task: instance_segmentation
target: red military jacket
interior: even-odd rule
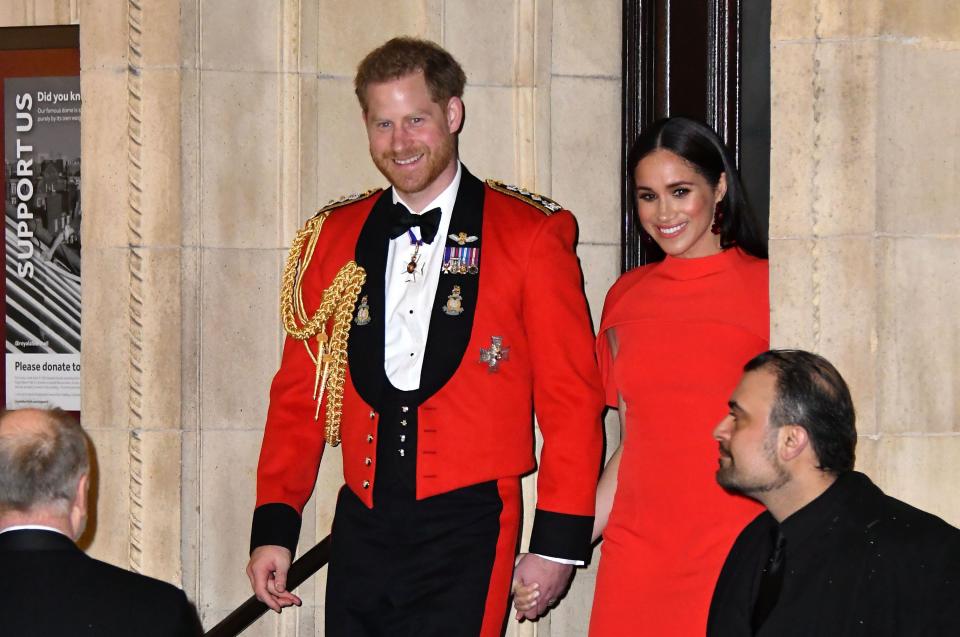
[[[464,170],[449,230],[477,236],[478,273],[441,274],[431,317],[420,388],[426,398],[419,407],[416,467],[416,498],[421,499],[482,482],[526,474],[535,468],[533,412],[543,437],[531,551],[558,557],[587,559],[602,448],[602,391],[593,350],[593,336],[575,250],[576,224],[572,215],[547,199],[493,182],[483,183]],[[375,192],[335,206],[325,221],[312,260],[303,275],[302,292],[308,315],[318,306],[323,292],[343,265],[354,258],[367,272],[361,296],[368,298],[369,324],[351,324],[341,426],[344,477],[347,485],[369,508],[373,505],[379,415],[375,407],[384,361],[384,274],[392,198],[390,190]],[[279,370],[274,378],[257,475],[257,496],[252,545],[275,544],[295,548],[299,528],[299,516],[313,489],[324,446],[324,411],[315,421],[314,366],[302,342],[287,337]],[[460,285],[464,313],[452,317],[442,311],[452,284]],[[497,336],[510,352],[493,367],[480,356]]]

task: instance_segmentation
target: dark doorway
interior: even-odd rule
[[[770,0],[623,0],[623,59],[622,164],[623,170],[621,268],[625,270],[663,258],[658,246],[641,243],[634,211],[631,181],[626,172],[626,157],[632,142],[645,125],[665,116],[682,115],[703,121],[714,128],[735,154],[749,199],[764,233],[768,228],[769,203],[770,91]]]

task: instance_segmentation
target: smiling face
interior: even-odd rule
[[[456,134],[463,120],[463,103],[458,97],[452,97],[443,106],[432,100],[422,72],[418,72],[390,81],[370,84],[366,90],[367,109],[364,114],[371,156],[380,171],[396,189],[401,198],[418,211],[436,197],[449,185],[456,173]]]
[[[727,416],[716,426],[713,435],[719,444],[719,465],[716,475],[718,483],[725,488],[763,499],[761,495],[776,490],[787,484],[791,478],[779,457],[781,429],[770,426],[769,416],[776,397],[777,376],[772,372],[761,368],[744,374],[728,403],[730,410]]]
[[[710,232],[716,206],[723,198],[726,192],[726,176],[722,173],[715,188],[691,164],[669,150],[659,149],[648,154],[638,163],[634,173],[634,181],[638,215],[642,226],[666,254],[676,257],[687,258],[705,257],[721,251],[720,236]]]

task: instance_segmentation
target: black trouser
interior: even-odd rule
[[[377,435],[377,461],[373,510],[367,508],[347,487],[340,490],[332,532],[332,556],[329,566],[326,601],[326,633],[328,637],[456,637],[476,637],[480,632],[499,542],[501,553],[499,565],[512,560],[516,547],[516,525],[519,515],[517,482],[511,482],[506,528],[501,529],[502,495],[496,481],[482,483],[417,501],[415,496],[419,391],[397,391],[386,378],[379,406],[380,418]],[[505,598],[508,584],[498,580],[494,590]],[[502,626],[505,618],[493,619]]]
[[[377,488],[374,509],[368,509],[346,486],[339,493],[332,534],[332,555],[329,567],[326,600],[326,636],[331,637],[476,637],[480,632],[500,530],[499,519],[502,505],[495,482],[488,482],[418,501],[409,492]]]

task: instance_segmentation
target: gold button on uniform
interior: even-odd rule
[[[364,460],[364,464],[369,467],[372,463],[372,459],[370,457],[366,457]]]
[[[376,414],[377,413],[373,410],[372,409],[369,413],[369,417],[371,420],[375,418]]]
[[[364,480],[362,483],[362,487],[363,489],[367,489],[370,487],[370,483],[368,480]]]
[[[371,444],[374,440],[374,436],[372,434],[368,434],[367,438],[367,442]]]

